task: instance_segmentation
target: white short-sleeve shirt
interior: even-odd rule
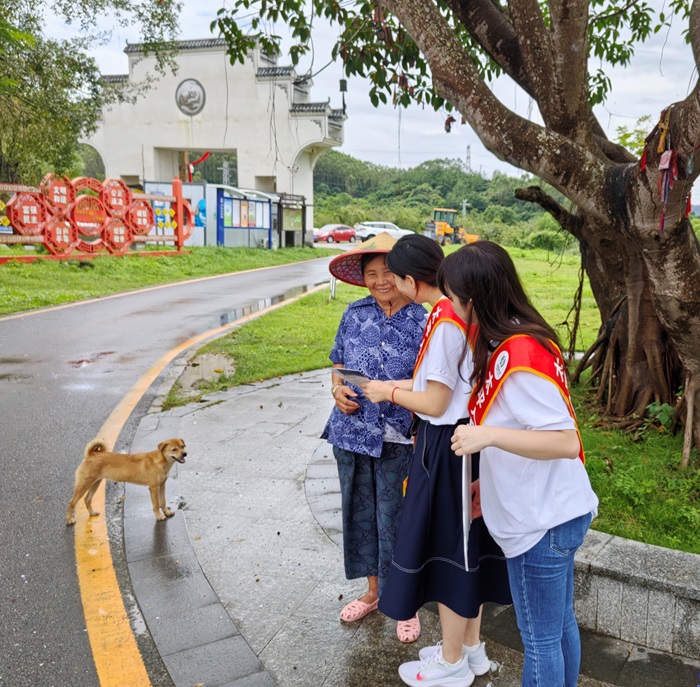
[[[428,381],[438,381],[453,390],[452,398],[446,411],[441,416],[432,416],[421,413],[415,414],[434,425],[451,425],[468,416],[467,405],[472,388],[469,380],[473,367],[472,350],[468,347],[460,365],[466,342],[465,334],[457,325],[449,321],[443,321],[434,330],[413,383],[413,391],[426,391]]]
[[[587,513],[597,516],[598,499],[593,491],[584,465],[578,458],[572,459],[537,460],[526,458],[489,446],[481,452],[480,473],[481,504],[485,522],[493,537],[509,558],[523,554],[537,543],[549,529]],[[575,429],[575,424],[559,391],[554,383],[528,371],[515,371],[507,377],[492,404],[483,424],[507,428],[545,431]]]

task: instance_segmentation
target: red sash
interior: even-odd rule
[[[414,368],[413,377],[415,377],[428,348],[429,342],[437,326],[445,322],[451,322],[456,325],[464,332],[468,332],[468,339],[469,343],[473,348],[473,339],[475,332],[475,327],[472,325],[467,325],[455,312],[452,304],[450,300],[446,298],[441,298],[434,306],[428,318],[423,334],[416,361]]]
[[[474,424],[481,425],[508,374],[520,370],[525,370],[537,375],[555,384],[566,404],[568,410],[575,423],[580,445],[579,459],[585,464],[585,457],[575,412],[569,395],[565,364],[559,349],[552,343],[555,353],[554,355],[532,337],[523,334],[510,337],[500,344],[489,360],[486,377],[480,389],[473,391],[468,404],[470,418]]]

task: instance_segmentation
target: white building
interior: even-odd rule
[[[307,204],[305,226],[309,233],[313,225],[313,167],[323,150],[343,144],[343,109],[332,109],[329,98],[322,102],[311,100],[311,77],[299,77],[291,66],[279,66],[276,59],[256,50],[241,64],[231,65],[223,38],[179,41],[177,54],[178,73],[160,76],[147,91],[133,102],[115,104],[106,109],[97,132],[86,142],[95,147],[104,160],[106,176],[122,179],[129,185],[142,185],[147,182],[168,182],[180,174],[183,151],[237,152],[238,186],[279,195],[304,196]],[[129,44],[125,50],[129,63],[129,74],[104,77],[106,81],[140,83],[157,76],[154,57],[144,55],[141,44]],[[292,243],[299,245],[300,235]]]

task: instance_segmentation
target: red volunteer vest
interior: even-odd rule
[[[434,332],[439,325],[445,322],[451,322],[460,328],[463,332],[467,333],[468,342],[473,349],[473,340],[475,333],[475,327],[472,325],[467,325],[455,312],[452,304],[450,300],[446,298],[441,298],[434,306],[428,318],[423,334],[414,369],[413,377],[415,377],[424,357],[429,345],[430,340]]]
[[[423,334],[416,361],[413,374],[414,379],[422,362],[429,345],[430,340],[433,334],[439,325],[446,322],[451,322],[460,328],[463,332],[468,333],[467,337],[469,344],[473,349],[473,340],[477,329],[472,325],[467,325],[455,312],[452,304],[450,300],[446,298],[441,298],[434,306],[428,318]],[[403,496],[405,496],[408,482],[408,477],[406,477],[403,483]]]
[[[575,412],[569,394],[564,360],[558,348],[553,343],[554,355],[532,337],[523,334],[513,336],[502,342],[492,354],[488,364],[486,376],[481,388],[473,390],[468,406],[471,421],[477,425],[482,424],[506,378],[513,372],[523,370],[533,373],[555,384],[560,393],[575,424],[580,444],[579,458],[585,465],[585,457]]]

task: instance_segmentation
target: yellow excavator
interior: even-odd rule
[[[457,223],[457,217],[458,211],[454,209],[434,208],[433,213],[433,220],[426,222],[424,234],[434,239],[444,246],[456,243],[464,244],[473,242],[479,239],[479,235],[468,233],[465,228]]]

